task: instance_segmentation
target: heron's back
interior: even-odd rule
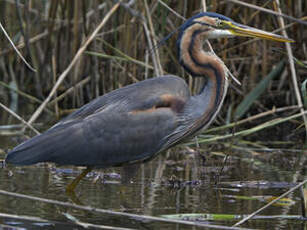
[[[188,88],[185,82],[180,78],[173,76],[166,76],[147,80],[118,89],[96,99],[70,115],[42,134],[36,136],[13,149],[6,158],[6,162],[16,164],[27,165],[42,162],[52,162],[69,165],[80,165],[106,167],[146,160],[159,152],[167,141],[167,137],[175,130],[178,125],[177,115],[184,105],[187,100],[190,96]]]

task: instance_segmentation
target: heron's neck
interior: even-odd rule
[[[224,65],[219,58],[204,51],[202,46],[204,37],[208,30],[186,30],[182,35],[178,43],[179,58],[180,62],[188,72],[195,77],[198,76],[206,77],[208,79],[203,84],[201,92],[191,98],[192,107],[186,109],[193,110],[197,117],[194,117],[200,122],[197,122],[199,127],[194,127],[199,129],[210,124],[217,114],[225,97],[228,85]]]

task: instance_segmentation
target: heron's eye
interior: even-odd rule
[[[220,19],[216,19],[216,25],[218,28],[222,27],[222,21]]]
[[[217,21],[217,27],[221,29],[226,29],[230,26],[224,21],[219,19]]]

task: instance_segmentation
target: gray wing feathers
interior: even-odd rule
[[[135,109],[144,109],[152,107],[156,102],[156,98],[163,94],[169,93],[184,98],[190,97],[190,93],[188,87],[183,79],[170,75],[161,77],[153,78],[124,87],[113,91],[107,94],[97,98],[91,102],[83,106],[79,109],[65,118],[60,122],[55,125],[55,126],[78,119],[82,119],[86,117],[108,108],[109,107],[115,107],[117,104],[117,110],[120,112],[129,111]]]
[[[178,125],[177,116],[170,108],[160,108],[152,111],[148,110],[161,100],[159,96],[165,94],[171,94],[179,97],[185,100],[189,97],[189,92],[186,84],[181,78],[170,76],[166,76],[152,79],[128,86],[114,91],[99,98],[84,106],[58,123],[46,132],[31,139],[13,149],[8,155],[6,160],[8,163],[21,164],[30,164],[47,161],[63,164],[84,165],[93,165],[103,167],[119,165],[128,162],[141,161],[150,158],[161,150],[166,141],[166,137],[175,130]],[[133,113],[135,111],[141,110],[141,112]]]

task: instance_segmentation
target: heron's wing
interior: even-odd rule
[[[186,99],[190,97],[190,93],[188,87],[183,79],[175,76],[169,75],[161,77],[153,78],[130,85],[113,91],[109,93],[99,97],[87,104],[83,106],[79,109],[71,114],[55,125],[55,126],[72,121],[85,118],[101,111],[116,107],[119,112],[126,112],[139,109],[142,110],[151,108],[160,102],[160,95],[165,95],[173,96],[181,98]]]
[[[85,106],[44,133],[35,137],[24,143],[18,146],[9,153],[6,159],[8,163],[23,164],[31,164],[44,161],[49,161],[62,164],[85,165],[97,165],[104,167],[145,160],[159,152],[166,141],[166,137],[178,127],[177,115],[183,107],[185,102],[189,97],[189,92],[185,83],[179,78],[169,76],[146,81],[139,84],[135,84],[112,92]]]

